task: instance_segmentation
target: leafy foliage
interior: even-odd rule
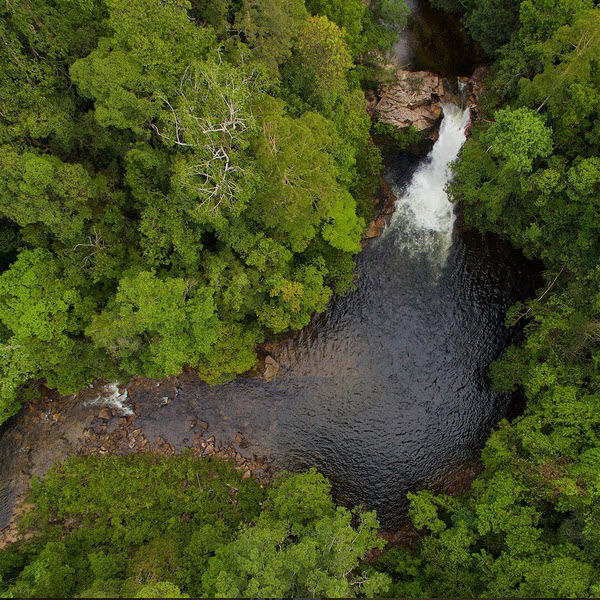
[[[314,470],[304,474],[282,475],[266,490],[251,479],[245,479],[227,463],[218,460],[140,455],[133,457],[74,458],[53,468],[44,481],[35,481],[32,496],[35,507],[22,524],[36,535],[16,549],[0,552],[0,585],[4,597],[130,597],[149,598],[306,596],[353,597],[385,591],[390,579],[369,569],[356,575],[358,564],[368,550],[382,547],[384,542],[376,536],[378,525],[374,513],[357,513],[358,527],[352,527],[353,513],[332,503],[329,483]]]
[[[254,346],[268,336],[306,325],[313,312],[323,310],[334,291],[343,292],[352,283],[352,268],[381,165],[379,153],[370,140],[370,123],[353,58],[379,47],[373,32],[383,27],[383,4],[328,2],[305,5],[303,0],[224,0],[164,1],[69,0],[59,5],[51,0],[28,0],[23,3],[9,2],[2,6],[0,68],[4,85],[0,91],[0,256],[3,269],[0,311],[3,362],[0,380],[0,423],[16,412],[28,382],[43,381],[63,392],[72,392],[96,377],[164,376],[192,366],[209,382],[222,382],[254,366]]]

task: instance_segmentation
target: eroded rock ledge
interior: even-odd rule
[[[374,113],[381,123],[391,125],[400,130],[407,130],[412,127],[421,132],[434,141],[437,137],[439,126],[442,119],[442,102],[463,103],[476,109],[483,79],[486,73],[485,67],[476,70],[471,78],[458,78],[457,82],[452,82],[434,73],[423,71],[414,71],[398,70],[395,83],[382,86],[379,93],[379,99],[373,107]]]
[[[397,83],[381,87],[381,97],[375,109],[380,122],[391,125],[399,129],[406,129],[413,127],[420,131],[428,134],[435,129],[442,117],[442,109],[440,103],[445,94],[443,79],[433,73],[421,71],[417,72],[399,71]]]

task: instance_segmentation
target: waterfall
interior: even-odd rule
[[[462,105],[463,110],[467,104],[468,98],[468,85],[467,81],[462,81],[458,78],[458,89],[459,95],[461,99]]]
[[[427,255],[437,263],[443,266],[451,245],[453,227],[455,219],[454,208],[447,195],[446,188],[452,176],[450,165],[457,157],[466,139],[466,130],[470,121],[470,108],[463,109],[453,104],[444,103],[443,108],[444,117],[440,127],[439,137],[428,156],[418,168],[406,188],[400,189],[392,185],[397,196],[396,208],[386,235],[394,234],[398,245],[411,251]]]

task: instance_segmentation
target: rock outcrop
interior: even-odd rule
[[[397,199],[388,181],[382,175],[380,178],[380,185],[376,210],[378,216],[371,222],[369,227],[363,234],[363,243],[367,240],[379,237],[385,228],[389,223],[391,216],[395,209],[395,203]]]
[[[442,117],[442,108],[440,103],[446,93],[443,79],[436,74],[422,71],[416,72],[400,70],[398,74],[396,83],[385,86],[381,89],[381,97],[375,109],[381,123],[392,125],[401,130],[406,130],[413,127],[429,136],[434,136]]]
[[[442,102],[446,102],[459,104],[464,102],[472,109],[475,117],[480,116],[478,111],[479,99],[484,90],[484,81],[489,73],[489,67],[479,67],[470,78],[460,77],[453,83],[434,73],[423,71],[414,72],[403,70],[397,71],[397,82],[381,87],[378,102],[374,105],[373,98],[368,98],[370,111],[378,118],[381,123],[392,125],[400,130],[407,130],[412,127],[416,129],[432,140],[437,139],[438,128],[442,118]]]
[[[477,120],[481,118],[480,99],[481,95],[485,92],[485,80],[491,74],[491,69],[486,66],[481,66],[476,69],[467,83],[467,91],[469,95],[468,101],[474,116]]]

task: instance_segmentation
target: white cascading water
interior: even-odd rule
[[[453,205],[448,198],[446,187],[452,176],[450,166],[456,159],[466,139],[466,130],[470,121],[470,109],[463,109],[453,104],[444,103],[443,107],[444,115],[440,128],[439,137],[430,153],[414,174],[410,183],[405,190],[393,189],[397,196],[396,208],[387,232],[395,234],[398,244],[407,249],[426,254],[440,265],[445,262],[450,247],[455,218]]]
[[[128,390],[125,388],[121,394],[118,382],[111,382],[99,388],[100,392],[100,395],[93,399],[85,403],[85,405],[92,406],[106,406],[116,411],[118,416],[124,416],[133,415],[134,411],[128,403]],[[89,387],[93,387],[91,383]]]

